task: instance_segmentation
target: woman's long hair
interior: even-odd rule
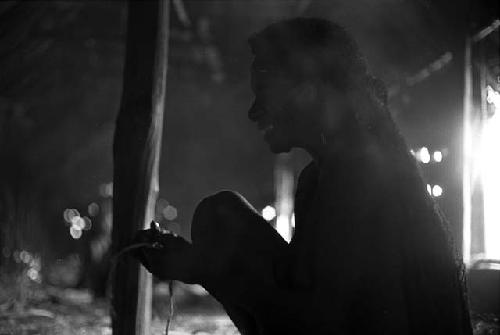
[[[320,80],[342,94],[348,101],[347,126],[356,128],[346,132],[363,138],[378,147],[393,184],[391,197],[386,201],[397,201],[393,215],[397,230],[401,232],[400,255],[403,265],[401,276],[408,305],[410,326],[413,334],[446,334],[451,330],[456,334],[471,334],[470,322],[466,295],[463,264],[452,241],[448,224],[436,204],[428,194],[416,162],[389,112],[387,90],[382,82],[368,73],[366,63],[355,42],[341,26],[327,20],[316,18],[295,18],[278,22],[269,26],[249,39],[249,43],[254,54],[269,68],[275,71],[286,73],[298,81],[309,80]]]

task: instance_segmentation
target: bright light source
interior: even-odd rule
[[[86,216],[83,217],[84,223],[83,231],[84,230],[90,230],[92,226],[92,222],[90,218]]]
[[[74,216],[71,220],[72,227],[74,227],[80,230],[84,229],[85,227],[85,220],[80,216]]]
[[[487,96],[486,98],[488,103],[489,103],[495,106],[495,112],[497,112],[500,107],[500,93],[496,91],[490,86],[488,84],[487,89]]]
[[[443,189],[438,185],[434,185],[432,188],[432,195],[435,197],[440,197],[442,195],[443,191]]]
[[[268,205],[262,210],[262,214],[263,218],[267,221],[269,221],[273,220],[276,216],[276,211],[274,207]]]
[[[429,151],[426,147],[422,147],[420,150],[418,155],[421,162],[425,164],[429,163],[431,158],[430,155]]]
[[[73,209],[68,208],[64,210],[63,215],[64,218],[66,222],[71,223],[74,218],[75,217],[80,215],[81,214],[77,211],[79,210]]]
[[[285,215],[280,215],[277,217],[276,224],[276,229],[281,236],[287,241],[290,241],[291,236],[290,227],[290,222],[289,218]]]
[[[20,258],[23,263],[29,263],[31,261],[32,257],[30,253],[25,250],[22,250],[19,255]]]
[[[94,217],[98,215],[99,213],[99,209],[100,209],[98,204],[94,202],[93,202],[88,205],[88,214],[92,217]]]
[[[291,219],[291,225],[294,229],[295,227],[295,213],[293,213]]]
[[[72,226],[70,228],[70,234],[73,239],[79,239],[82,235],[82,230],[77,228],[78,227]]]
[[[109,183],[104,183],[99,186],[99,193],[101,196],[105,198],[114,196],[113,195],[113,183],[111,182]]]
[[[484,234],[485,258],[500,259],[500,243],[498,243],[500,236],[500,159],[498,153],[500,141],[500,116],[498,112],[500,109],[500,94],[488,86],[488,94],[487,101],[493,105],[494,112],[492,116],[485,121],[482,134],[481,153],[481,173],[483,189],[484,209]]]
[[[438,163],[442,161],[443,155],[441,151],[434,151],[433,156],[433,160]]]
[[[30,268],[26,273],[27,276],[32,280],[38,282],[40,282],[40,278],[39,271],[35,270],[37,269]]]
[[[176,219],[178,215],[177,209],[174,206],[170,205],[166,205],[168,206],[164,208],[162,212],[165,219],[170,220],[170,221]]]
[[[169,202],[165,199],[161,198],[160,197],[157,201],[156,207],[161,211],[169,205]]]
[[[430,184],[428,184],[426,185],[428,193],[431,194],[432,194],[432,189]]]

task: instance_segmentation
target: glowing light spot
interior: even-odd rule
[[[84,216],[83,219],[84,223],[83,230],[90,230],[92,227],[92,222],[90,218],[86,216]]]
[[[487,96],[486,98],[488,103],[494,105],[496,110],[500,109],[500,93],[496,91],[490,86],[488,84],[487,89]]]
[[[70,234],[73,239],[79,239],[82,235],[82,230],[75,227],[76,226],[71,226],[70,229]]]
[[[442,187],[438,185],[434,185],[432,188],[432,195],[435,197],[440,197],[442,195],[443,191]]]
[[[280,215],[277,217],[276,224],[276,229],[281,236],[287,241],[289,241],[291,236],[290,235],[290,222],[289,218],[285,215]]]
[[[13,256],[14,260],[16,263],[20,263],[21,261],[20,256],[20,252],[17,250],[13,252]]]
[[[74,227],[80,230],[84,229],[85,227],[85,220],[80,216],[75,216],[71,219],[71,223],[72,227]]]
[[[169,205],[169,203],[166,199],[160,198],[159,198],[156,205],[159,210],[162,211]]]
[[[291,225],[294,229],[295,227],[295,213],[293,213],[291,219]]]
[[[177,209],[173,206],[169,205],[163,209],[163,216],[168,220],[173,220],[177,218],[178,214]]]
[[[39,272],[35,269],[31,268],[26,273],[29,278],[34,281],[39,282],[40,280]]]
[[[275,208],[269,205],[262,210],[262,214],[263,218],[267,221],[269,221],[273,220],[276,216],[276,212]]]
[[[419,152],[418,154],[419,158],[420,161],[425,164],[429,163],[431,158],[430,155],[429,151],[426,147],[422,147]]]
[[[98,215],[100,210],[99,205],[97,203],[93,202],[88,205],[88,214],[92,217],[94,217]]]
[[[30,268],[32,268],[38,271],[42,270],[41,269],[41,262],[39,257],[33,257],[29,264]]]
[[[80,216],[80,214],[77,209],[68,208],[64,210],[63,215],[64,218],[66,222],[71,223],[75,216]]]
[[[111,182],[109,183],[104,183],[99,186],[99,194],[103,197],[107,198],[108,197],[112,197],[113,195],[113,183]]]
[[[27,264],[30,263],[30,262],[32,258],[31,254],[25,250],[23,250],[19,253],[19,257],[22,262]]]
[[[2,255],[6,258],[10,257],[10,251],[8,247],[3,247],[2,251]]]
[[[432,194],[432,189],[430,184],[428,184],[426,185],[428,193],[431,194]]]
[[[442,161],[443,155],[441,151],[435,151],[433,154],[433,160],[438,163]]]

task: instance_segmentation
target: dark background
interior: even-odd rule
[[[259,209],[273,202],[273,156],[268,150],[259,133],[245,116],[252,100],[248,69],[251,57],[246,41],[249,35],[277,19],[299,15],[325,17],[344,25],[358,41],[374,74],[384,80],[389,89],[392,112],[411,148],[427,147],[431,150],[447,150],[442,163],[421,166],[428,183],[441,185],[445,193],[437,199],[446,214],[459,245],[461,236],[461,149],[463,78],[463,50],[466,33],[488,25],[498,13],[498,3],[494,1],[479,1],[469,4],[465,1],[388,0],[238,1],[185,1],[184,8],[173,6],[171,13],[171,29],[166,112],[160,169],[160,197],[177,209],[179,216],[170,221],[158,216],[165,224],[176,225],[185,236],[189,236],[189,224],[194,206],[205,195],[223,188],[238,190]],[[126,12],[122,1],[62,1],[42,2],[8,1],[0,3],[0,244],[2,251],[1,264],[8,264],[16,251],[25,250],[41,255],[43,262],[47,264],[76,252],[84,255],[91,240],[103,235],[102,224],[106,199],[99,190],[112,180],[112,147],[114,123],[119,107],[123,71]],[[76,240],[71,237],[62,213],[67,208],[74,208],[87,217],[87,205],[94,201],[101,206],[101,213],[93,218],[93,227]],[[446,53],[451,59],[420,80],[414,77]],[[296,174],[307,160],[303,153],[292,153]]]

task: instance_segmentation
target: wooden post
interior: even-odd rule
[[[121,106],[117,117],[113,151],[114,157],[113,229],[112,238],[112,249],[114,254],[130,243],[137,230],[145,228],[154,217],[154,211],[159,187],[158,175],[165,97],[168,45],[168,0],[140,1],[129,0],[128,5],[127,37]],[[112,320],[113,334],[122,335],[150,335],[152,276],[132,258],[126,258],[118,263],[113,280],[112,303]]]

